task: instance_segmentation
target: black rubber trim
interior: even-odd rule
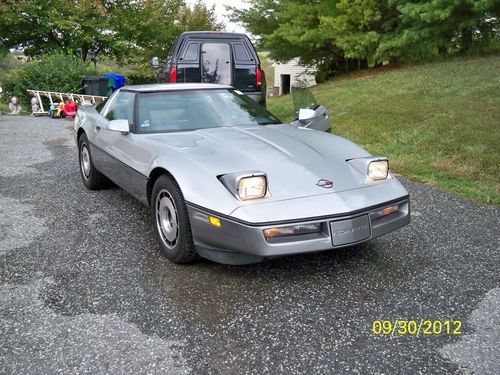
[[[186,205],[198,210],[202,211],[210,215],[219,217],[231,221],[246,225],[255,227],[279,225],[290,224],[307,221],[325,221],[341,217],[355,216],[364,213],[396,203],[404,203],[405,201],[409,201],[409,194],[408,194],[399,198],[384,202],[376,205],[353,211],[336,214],[320,216],[299,218],[295,219],[277,221],[263,222],[250,222],[243,220],[208,209],[188,201],[186,201]]]
[[[235,90],[234,86],[226,85],[219,85],[222,87],[215,87],[205,88],[201,87],[197,88],[191,88],[179,86],[172,88],[173,84],[171,86],[167,86],[156,89],[150,88],[152,89],[147,89],[143,90],[139,89],[133,89],[131,85],[125,90],[121,90],[123,91],[132,92],[138,94],[159,94],[167,92],[172,93],[170,92],[187,91],[197,91],[201,90],[205,91],[210,90],[226,90],[230,89]],[[199,82],[193,82],[192,83],[203,84]],[[191,83],[191,82],[180,82],[183,83]]]
[[[132,170],[134,172],[142,177],[147,180],[149,180],[149,177],[143,174],[130,166],[117,158],[104,150],[93,143],[89,141],[89,144],[93,147],[94,147],[111,158],[115,160],[127,168]]]

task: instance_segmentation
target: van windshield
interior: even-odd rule
[[[225,89],[185,90],[149,93],[142,93],[138,95],[138,123],[136,131],[142,133],[175,132],[220,127],[281,124],[281,121],[252,99],[237,90]]]

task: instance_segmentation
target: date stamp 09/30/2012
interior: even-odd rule
[[[458,320],[427,320],[422,319],[418,320],[375,320],[372,325],[372,330],[375,335],[412,335],[417,336],[421,335],[425,336],[434,335],[461,335],[462,322]]]

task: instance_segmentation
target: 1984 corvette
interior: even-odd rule
[[[331,126],[324,107],[300,110],[299,119],[291,124],[282,124],[277,118],[244,94],[230,87],[210,84],[156,84],[124,87],[116,92],[105,102],[95,107],[85,106],[78,110],[74,125],[78,147],[81,179],[88,189],[99,189],[110,180],[150,207],[153,226],[162,252],[172,262],[189,262],[198,255],[221,263],[244,264],[261,261],[266,258],[298,253],[314,252],[353,245],[385,234],[409,223],[409,194],[390,172],[388,158],[375,157],[362,148],[343,138],[324,132]]]

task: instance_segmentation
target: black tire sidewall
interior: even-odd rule
[[[98,176],[99,172],[95,168],[93,162],[92,155],[90,149],[88,138],[84,133],[78,139],[78,147],[79,169],[81,178],[84,185],[89,189],[97,189],[99,184],[97,180],[100,177]],[[81,160],[82,145],[86,147],[89,155],[90,169],[88,178],[85,177],[82,169]]]
[[[173,262],[178,263],[188,262],[194,259],[196,254],[194,247],[189,219],[189,215],[187,209],[181,190],[177,183],[169,175],[161,175],[156,181],[153,187],[150,204],[151,214],[151,218],[154,232],[162,253],[166,258]],[[175,203],[178,215],[179,234],[179,238],[175,247],[171,249],[165,246],[159,232],[156,211],[156,207],[157,197],[159,192],[164,189],[168,191]]]

